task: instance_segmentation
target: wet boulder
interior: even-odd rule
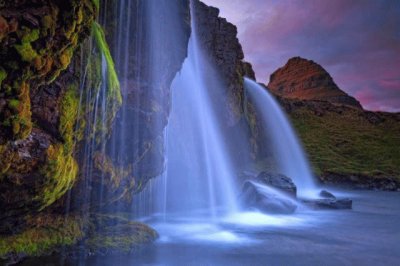
[[[262,172],[257,176],[256,180],[261,183],[279,190],[286,194],[295,198],[297,193],[297,188],[292,179],[284,175],[277,173],[266,172]]]
[[[322,190],[319,194],[320,197],[325,198],[332,199],[336,199],[336,198],[331,192],[324,190]]]
[[[278,214],[291,214],[296,210],[297,206],[290,198],[276,190],[262,184],[252,181],[246,181],[243,186],[242,193],[240,196],[240,201],[244,209],[253,209],[253,208],[265,213]]]
[[[303,200],[303,203],[314,209],[352,209],[352,200],[347,198],[338,198],[330,192],[325,190],[322,190],[318,195],[322,198],[316,199],[309,199]]]
[[[334,199],[327,198],[323,199],[307,200],[302,201],[307,205],[315,209],[352,209],[352,200],[347,198],[343,199]]]

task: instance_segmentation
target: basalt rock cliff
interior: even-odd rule
[[[219,17],[219,9],[208,6],[199,1],[194,1],[195,11],[195,19],[198,26],[196,28],[198,38],[210,60],[216,67],[220,77],[226,90],[224,95],[217,95],[220,97],[212,97],[221,101],[219,105],[225,107],[223,112],[226,117],[226,126],[231,127],[238,124],[243,117],[244,111],[244,96],[243,77],[246,76],[255,79],[255,75],[251,65],[244,61],[244,54],[240,43],[237,37],[237,30],[236,26],[228,22],[225,18]]]

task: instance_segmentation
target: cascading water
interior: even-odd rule
[[[201,48],[197,38],[195,13],[192,5],[192,33],[189,43],[189,53],[181,71],[176,77],[172,85],[172,109],[167,130],[167,175],[166,199],[166,212],[202,212],[204,217],[217,217],[220,210],[227,212],[233,212],[237,210],[236,195],[233,182],[235,175],[230,157],[220,128],[222,116],[218,108],[211,99],[210,90],[223,90],[218,73],[210,63]]]
[[[114,51],[124,104],[117,115],[111,136],[100,134],[100,139],[93,138],[87,145],[87,162],[88,183],[92,179],[94,164],[91,160],[99,151],[108,156],[118,170],[120,175],[128,175],[127,182],[119,186],[130,193],[137,187],[145,189],[133,198],[132,217],[155,217],[161,212],[164,218],[161,223],[156,217],[153,225],[162,236],[172,236],[176,230],[186,228],[184,233],[199,239],[223,241],[243,241],[234,232],[228,231],[219,224],[254,224],[254,216],[264,224],[268,224],[274,219],[252,212],[240,212],[237,201],[238,197],[238,168],[233,166],[234,150],[228,145],[226,129],[222,127],[225,121],[227,109],[218,105],[215,97],[224,97],[225,88],[219,72],[211,61],[199,38],[196,23],[196,13],[191,2],[191,35],[188,47],[188,55],[180,71],[174,78],[166,76],[162,68],[170,63],[165,55],[164,41],[173,31],[175,36],[179,36],[179,24],[173,21],[180,20],[176,3],[168,2],[147,1],[136,4],[132,2],[121,0],[115,11],[119,19],[114,34]],[[109,111],[104,99],[107,99],[107,81],[103,79],[94,95],[88,95],[83,98],[94,99],[88,104],[93,104],[94,108],[88,120],[89,128],[106,124]],[[91,200],[101,204],[104,199],[111,199],[115,191],[101,191]],[[107,75],[106,62],[103,55],[101,72],[104,79]],[[118,201],[112,205],[113,211],[125,209]],[[144,158],[149,162],[138,167],[136,163]],[[104,175],[99,176],[102,190],[105,186]],[[247,139],[240,138],[240,146],[247,146]],[[163,155],[166,159],[164,173],[158,172],[163,166]],[[170,96],[166,87],[172,82]],[[168,118],[168,107],[171,99],[171,110]],[[152,180],[146,176],[160,176]],[[145,177],[143,181],[135,177]],[[161,143],[165,142],[165,150]],[[236,130],[243,130],[238,126]]]
[[[317,192],[316,186],[313,180],[313,176],[306,156],[296,135],[291,125],[278,103],[266,89],[252,80],[245,78],[244,84],[251,101],[255,106],[257,114],[265,125],[267,132],[263,132],[270,141],[273,155],[275,158],[280,172],[293,179],[298,189],[298,193],[300,197],[315,197]]]

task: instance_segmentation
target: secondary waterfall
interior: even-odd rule
[[[207,55],[203,53],[197,38],[195,16],[192,7],[192,33],[189,43],[189,53],[181,71],[176,77],[172,85],[172,108],[167,129],[167,171],[166,176],[167,180],[166,209],[167,213],[176,211],[187,212],[202,211],[207,216],[216,217],[221,209],[230,213],[237,210],[236,195],[233,182],[235,178],[230,155],[225,145],[224,137],[220,128],[222,116],[217,107],[213,102],[210,95],[210,90],[220,90],[224,89],[219,79],[219,75],[212,64],[207,60]]]
[[[307,159],[302,147],[288,119],[279,105],[272,95],[263,87],[257,83],[247,78],[246,77],[244,82],[247,93],[255,107],[257,114],[265,125],[266,132],[264,132],[265,136],[269,139],[271,143],[272,153],[278,165],[278,170],[283,174],[293,179],[298,189],[298,193],[300,197],[314,197],[317,191],[316,186],[313,180],[313,176]]]

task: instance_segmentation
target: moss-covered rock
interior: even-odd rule
[[[74,51],[81,41],[89,34],[96,10],[94,3],[89,0],[82,1],[72,0],[60,2],[55,0],[49,1],[42,0],[34,2],[26,1],[6,1],[0,11],[0,54],[2,59],[0,63],[0,98],[8,103],[18,99],[24,108],[14,108],[7,104],[0,114],[0,142],[27,138],[32,129],[30,106],[30,90],[42,84],[48,84],[55,80],[63,70],[67,68],[71,61]],[[16,10],[24,10],[23,13]]]
[[[78,165],[75,158],[76,132],[75,124],[78,118],[79,96],[79,73],[71,62],[77,62],[79,58],[73,56],[76,49],[90,33],[97,9],[92,0],[76,1],[36,0],[38,1],[5,1],[0,10],[0,177],[0,234],[10,236],[25,228],[28,216],[36,215],[64,195],[73,185],[76,180]]]
[[[28,225],[25,230],[13,235],[0,237],[0,259],[7,259],[10,263],[23,257],[47,255],[62,247],[72,246],[84,237],[84,230],[82,219],[77,216],[55,216],[47,215],[45,216],[38,216],[34,218],[28,218]]]
[[[94,38],[99,53],[101,65],[105,63],[106,65],[106,77],[102,77],[102,79],[107,85],[107,96],[105,100],[106,104],[107,115],[106,120],[104,123],[106,130],[111,128],[112,121],[113,121],[117,112],[120,108],[122,104],[122,99],[119,80],[116,71],[113,59],[102,28],[99,24],[95,22],[92,26],[92,34]],[[104,131],[104,129],[98,128],[97,131]]]
[[[103,214],[97,214],[92,217],[91,228],[91,232],[85,242],[85,246],[90,252],[90,253],[103,255],[116,253],[119,254],[126,254],[134,251],[146,244],[149,244],[158,238],[157,232],[145,224],[134,222],[120,216]]]

